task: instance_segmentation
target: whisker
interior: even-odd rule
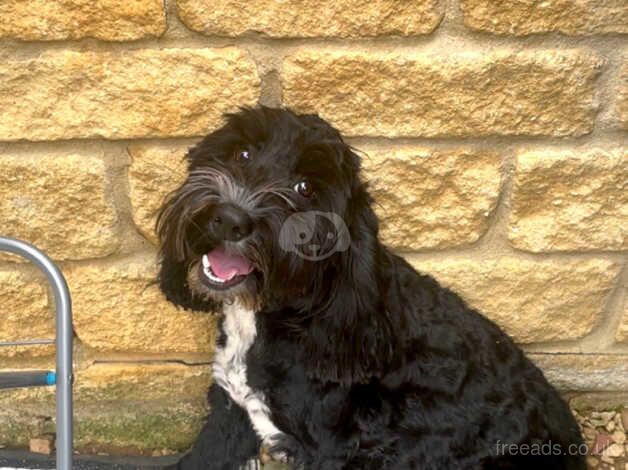
[[[275,190],[269,190],[265,192],[268,194],[272,194],[284,200],[292,209],[296,209],[296,204],[287,197],[280,192]]]
[[[287,194],[292,194],[292,191],[286,188],[277,186],[276,187],[277,183],[270,183],[255,191],[251,196],[251,200],[257,203],[262,198],[266,195],[271,194],[276,196],[280,198],[289,205],[292,209],[296,209],[295,203],[288,198]]]

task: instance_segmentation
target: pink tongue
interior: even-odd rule
[[[253,269],[252,264],[246,259],[240,256],[232,254],[227,254],[224,248],[220,247],[213,250],[207,254],[211,269],[214,274],[220,278],[227,280],[232,278],[236,275],[245,275],[250,273]]]

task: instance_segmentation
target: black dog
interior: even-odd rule
[[[580,432],[566,405],[533,364],[496,325],[465,305],[462,299],[426,275],[418,274],[401,258],[391,253],[378,239],[378,224],[365,183],[360,178],[360,159],[330,125],[315,115],[298,115],[290,111],[262,107],[228,115],[226,124],[208,136],[188,153],[188,178],[163,206],[158,223],[161,246],[160,287],[171,302],[188,309],[223,312],[214,366],[215,383],[209,391],[211,414],[195,446],[176,467],[183,469],[237,469],[259,454],[307,469],[536,469],[585,469]]]

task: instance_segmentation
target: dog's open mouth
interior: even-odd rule
[[[238,254],[228,253],[223,247],[219,247],[202,256],[202,261],[199,265],[199,277],[206,286],[215,289],[227,289],[243,282],[246,278],[253,270],[253,266],[251,262]]]

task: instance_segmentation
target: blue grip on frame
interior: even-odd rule
[[[55,385],[56,385],[56,373],[54,372],[47,372],[46,377],[46,384],[50,386]]]

